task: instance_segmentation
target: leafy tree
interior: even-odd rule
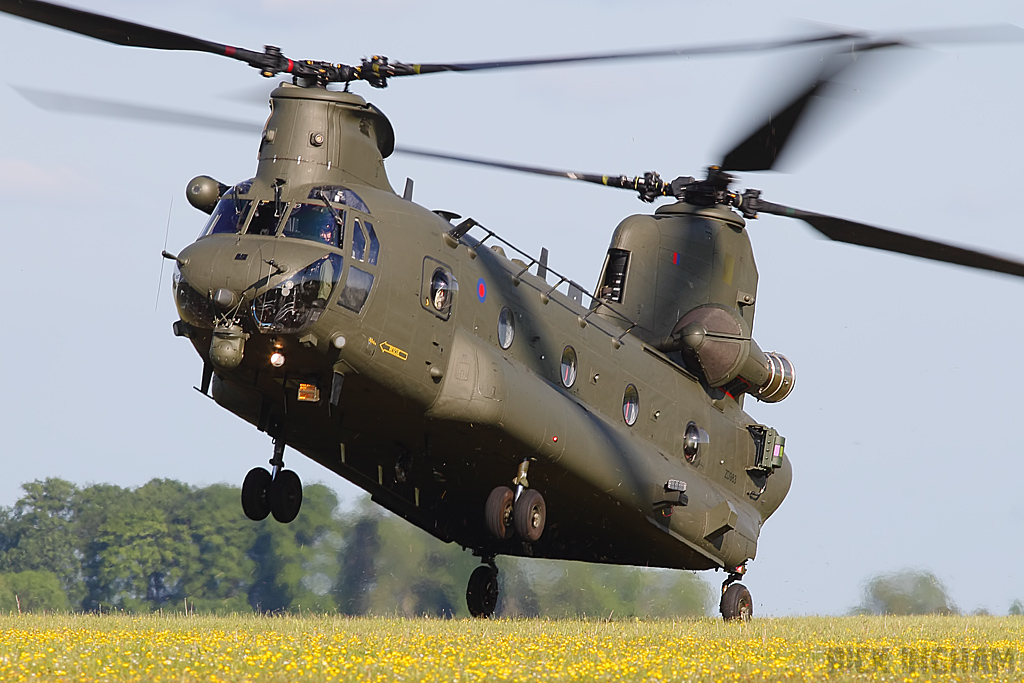
[[[56,574],[46,571],[25,571],[0,575],[3,586],[0,590],[0,610],[7,611],[19,610],[23,612],[41,612],[46,611],[66,612],[70,610],[71,604]],[[9,593],[10,600],[5,599],[4,593]],[[8,604],[14,602],[13,608]]]
[[[879,575],[870,579],[864,587],[862,603],[851,611],[857,614],[921,615],[926,614],[956,614],[960,612],[948,595],[945,587],[933,573],[920,570],[904,570],[897,572]]]
[[[376,614],[396,614],[409,617],[425,615],[446,618],[469,615],[465,599],[466,582],[471,572],[479,563],[479,559],[451,544],[444,544],[420,529],[400,518],[388,515],[381,517],[379,522],[380,546],[375,559],[375,579],[366,603],[367,611]]]
[[[116,590],[114,586],[100,578],[102,568],[107,557],[103,552],[107,547],[106,542],[100,540],[100,530],[106,523],[109,515],[120,508],[131,495],[131,491],[114,485],[106,484],[95,484],[79,491],[75,500],[76,537],[82,564],[83,573],[81,591],[83,596],[77,606],[86,611],[96,611],[104,608],[109,609],[113,607]],[[108,572],[103,572],[104,576],[109,576]]]
[[[1012,616],[1019,616],[1024,615],[1024,603],[1019,599],[1015,599],[1011,605],[1009,609],[1008,614]]]
[[[249,552],[256,540],[259,525],[246,518],[239,507],[239,488],[220,485],[214,485],[195,491],[190,524],[190,532],[198,554],[193,570],[183,576],[180,591],[182,599],[187,598],[192,608],[202,612],[230,613],[250,611],[248,594],[257,566]]]
[[[339,609],[343,614],[354,615],[361,615],[367,612],[369,605],[369,597],[376,580],[376,569],[382,541],[378,529],[382,515],[365,510],[349,523],[339,555],[339,570],[334,589],[335,597]]]
[[[49,572],[58,578],[62,590],[75,599],[81,599],[81,559],[77,551],[74,499],[79,489],[73,484],[57,477],[22,484],[23,495],[12,508],[0,511],[0,572]]]
[[[304,486],[301,512],[290,524],[280,524],[269,520],[261,523],[250,555],[257,565],[256,576],[248,593],[250,607],[264,612],[294,609],[305,609],[317,611],[333,611],[336,606],[331,590],[336,571],[335,564],[340,543],[339,524],[334,515],[337,505],[337,497],[328,487],[318,484]]]
[[[339,609],[346,614],[390,614],[445,617],[468,615],[464,592],[468,577],[479,564],[478,558],[454,545],[441,542],[398,517],[387,515],[374,508],[365,507],[350,518],[340,560],[341,569],[336,587]],[[500,593],[496,613],[501,616],[658,616],[675,617],[707,614],[711,603],[711,590],[705,582],[688,572],[588,565],[580,563],[498,557]]]
[[[523,570],[529,576],[532,590],[537,594],[543,595],[537,615],[548,617],[580,616],[621,617],[635,616],[648,617],[670,617],[703,616],[709,612],[712,594],[710,586],[694,574],[686,572],[539,560],[517,560],[526,565]]]

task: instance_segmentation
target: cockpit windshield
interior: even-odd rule
[[[252,306],[253,317],[263,332],[289,333],[298,331],[316,322],[324,310],[330,298],[331,292],[341,273],[343,260],[339,254],[328,254],[279,283],[273,288],[256,297]]]
[[[293,209],[284,226],[283,236],[320,242],[337,248],[343,243],[343,232],[344,214],[340,212],[336,213],[325,206],[305,203],[298,203]],[[335,216],[343,222],[339,225]]]
[[[243,225],[252,201],[238,199],[233,192],[229,192],[219,200],[207,224],[199,237],[220,233],[238,233]]]
[[[249,235],[263,235],[272,236],[276,234],[280,218],[287,207],[274,201],[260,201],[257,205],[254,211],[246,232]]]

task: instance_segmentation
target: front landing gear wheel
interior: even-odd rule
[[[479,618],[488,618],[492,616],[496,607],[499,592],[496,567],[489,565],[483,565],[476,568],[469,579],[466,595],[468,608],[472,616]]]
[[[251,520],[260,521],[266,518],[271,513],[271,505],[269,493],[272,482],[272,475],[265,468],[254,468],[248,472],[243,482],[241,493],[241,501],[244,514]]]
[[[280,470],[270,486],[270,510],[276,520],[282,523],[288,523],[294,520],[300,510],[302,499],[302,487],[301,482],[297,474],[289,470]]]
[[[546,505],[542,495],[536,489],[525,489],[515,503],[513,514],[515,530],[522,539],[529,542],[536,542],[541,536],[545,527],[546,517]]]
[[[752,601],[751,596],[747,588],[741,584],[735,583],[727,587],[722,596],[720,607],[721,613],[725,621],[741,620],[745,622],[750,620],[752,616]]]
[[[485,505],[485,522],[488,529],[494,537],[505,540],[511,537],[513,530],[513,515],[514,493],[509,487],[499,486],[492,490]]]

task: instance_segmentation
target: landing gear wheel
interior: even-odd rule
[[[266,518],[271,513],[271,506],[269,492],[272,482],[272,475],[265,468],[254,468],[248,472],[243,482],[241,493],[241,502],[244,514],[251,520],[260,521]]]
[[[274,518],[280,523],[288,523],[294,520],[300,510],[302,499],[302,487],[301,482],[297,474],[289,470],[279,470],[270,487],[270,508]]]
[[[499,592],[496,568],[488,565],[483,565],[476,568],[470,576],[466,593],[467,605],[472,616],[479,618],[488,618],[492,616],[496,607]]]
[[[750,620],[752,616],[752,601],[751,596],[747,588],[741,584],[735,583],[728,586],[722,596],[720,607],[721,613],[725,621],[741,620],[745,622]]]
[[[510,487],[500,486],[492,490],[485,505],[485,523],[492,535],[500,539],[507,539],[511,537],[513,532],[513,516],[514,494]]]
[[[524,540],[530,542],[537,541],[542,535],[546,520],[546,506],[542,495],[536,489],[525,489],[515,503],[513,516],[515,529],[518,535]]]

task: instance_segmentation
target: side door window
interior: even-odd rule
[[[424,257],[420,302],[422,307],[445,321],[450,318],[458,292],[458,284],[450,267],[430,257]]]

